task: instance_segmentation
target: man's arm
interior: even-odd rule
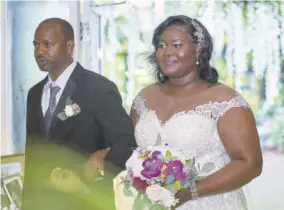
[[[102,128],[103,132],[104,140],[109,148],[109,150],[104,160],[108,161],[116,166],[124,167],[126,160],[131,156],[133,149],[137,148],[136,142],[134,136],[134,130],[133,125],[130,118],[123,107],[121,97],[115,85],[113,87],[100,96],[99,100],[97,102],[98,106],[95,111],[96,113],[96,117]]]
[[[37,85],[31,88],[28,93],[26,107],[27,112],[26,115],[26,136],[27,140],[37,137],[38,134],[39,136],[40,128],[40,123],[39,118],[40,118],[38,110],[38,108],[40,105],[38,101],[38,94],[37,96],[40,87],[41,86]]]
[[[26,135],[27,137],[33,133],[33,126],[31,120],[31,114],[32,104],[31,100],[32,90],[31,88],[28,93],[27,100],[27,104],[26,111],[27,109],[26,120]]]

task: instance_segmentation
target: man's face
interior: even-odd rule
[[[61,71],[71,58],[72,60],[73,47],[70,48],[70,42],[74,41],[66,41],[62,32],[59,24],[48,24],[44,23],[40,24],[36,30],[34,37],[34,55],[37,63],[40,69],[47,72]]]

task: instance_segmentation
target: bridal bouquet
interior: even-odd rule
[[[170,147],[164,146],[152,146],[154,147],[141,148],[137,148],[129,159],[126,164],[126,169],[124,177],[122,177],[123,191],[124,195],[127,196],[134,197],[134,200],[132,209],[169,209],[177,204],[178,200],[175,198],[175,194],[184,188],[188,188],[197,175],[196,171],[194,169],[194,159],[186,159],[182,154],[172,150]]]

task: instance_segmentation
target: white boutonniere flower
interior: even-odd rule
[[[57,117],[61,120],[63,121],[69,118],[70,117],[74,116],[80,113],[81,112],[81,108],[80,107],[77,103],[73,103],[73,102],[70,98],[69,96],[66,100],[66,105],[63,111],[59,113],[58,113]]]

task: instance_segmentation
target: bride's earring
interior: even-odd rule
[[[197,57],[196,61],[196,65],[199,65],[199,62]]]

